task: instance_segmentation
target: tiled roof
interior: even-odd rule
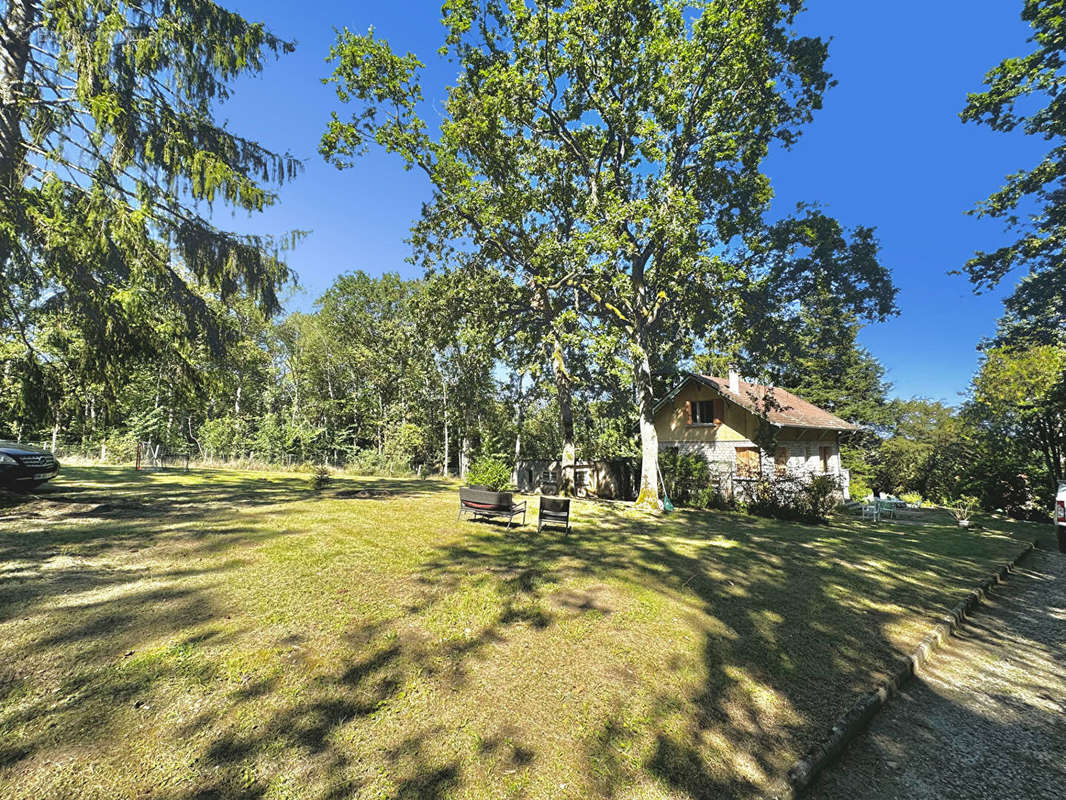
[[[756,398],[761,400],[768,392],[772,392],[773,399],[780,408],[774,408],[766,415],[769,421],[775,425],[843,431],[857,430],[857,427],[785,390],[778,387],[768,387],[739,380],[739,393],[731,392],[728,378],[699,375],[692,374],[690,378],[716,389],[723,397],[756,414]]]

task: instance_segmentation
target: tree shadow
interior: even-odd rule
[[[1049,798],[1061,796],[1066,774],[1060,746],[1066,739],[1066,662],[1062,643],[1066,640],[1065,592],[1066,568],[1046,569],[1054,555],[1038,551],[1006,581],[956,635],[949,638],[930,663],[851,745],[840,761],[820,776],[810,791],[811,796],[831,800],[860,796],[873,798],[971,796]]]
[[[448,582],[482,569],[500,576],[534,572],[538,582],[559,584],[610,579],[665,593],[693,606],[704,619],[703,682],[684,696],[657,695],[644,715],[650,723],[638,733],[623,723],[624,712],[607,716],[599,734],[584,743],[596,792],[609,796],[650,777],[686,797],[755,797],[778,785],[802,750],[822,737],[854,700],[892,672],[905,654],[940,616],[990,572],[989,552],[1011,550],[1004,540],[968,551],[943,528],[914,533],[885,526],[806,526],[767,522],[737,515],[687,512],[663,519],[641,518],[623,510],[606,510],[592,526],[579,521],[570,537],[524,534],[506,536],[479,531],[443,550],[427,568],[429,582]],[[638,766],[610,755],[620,749],[644,753]]]
[[[255,477],[221,475],[206,487],[194,480],[183,496],[180,481],[86,474],[87,492],[113,487],[112,506],[132,501],[129,492],[159,491],[162,506],[1,532],[0,621],[61,613],[59,620],[11,648],[23,661],[0,686],[0,730],[24,731],[0,749],[0,763],[15,769],[64,740],[87,749],[102,731],[143,731],[150,723],[141,701],[163,704],[170,716],[151,724],[188,772],[181,787],[153,792],[164,798],[250,798],[286,792],[317,799],[361,794],[427,799],[465,794],[551,795],[559,772],[569,786],[557,796],[615,796],[643,787],[684,797],[750,797],[763,792],[851,701],[894,665],[907,634],[888,634],[912,618],[928,623],[986,574],[992,545],[968,549],[946,535],[887,527],[782,525],[739,515],[684,512],[660,520],[624,509],[576,506],[572,534],[454,522],[454,484],[428,481],[362,481],[321,495],[340,504],[323,520],[311,520],[303,476],[283,476],[257,487]],[[314,598],[325,590],[317,571],[346,540],[316,539],[313,527],[338,521],[383,528],[353,545],[351,567],[375,549],[404,551],[396,563],[351,575],[394,599],[391,613],[350,598],[347,584],[310,616],[289,618],[280,592],[253,615],[240,616],[245,566],[276,550],[305,580],[299,596]],[[51,661],[72,671],[53,694],[18,700],[29,667]],[[399,528],[417,512],[426,529],[413,544]],[[556,661],[552,648],[580,660],[580,670]],[[279,549],[296,533],[307,537],[293,554]],[[363,498],[343,494],[364,487],[386,493]],[[653,670],[642,649],[665,654]],[[138,557],[116,567],[117,553]]]

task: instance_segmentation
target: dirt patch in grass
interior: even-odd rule
[[[572,535],[520,528],[455,521],[456,493],[453,483],[338,478],[318,496],[307,491],[306,475],[214,471],[184,474],[84,468],[66,470],[53,489],[63,513],[41,516],[7,511],[0,535],[0,791],[4,797],[444,798],[684,798],[757,796],[880,674],[920,639],[930,624],[997,564],[1016,554],[1029,529],[990,519],[976,534],[936,520],[922,527],[843,520],[826,527],[788,525],[731,514],[683,512],[659,519],[615,505],[576,502]]]

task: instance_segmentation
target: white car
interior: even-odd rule
[[[1055,503],[1055,510],[1054,514],[1060,552],[1066,553],[1066,481],[1059,485]]]

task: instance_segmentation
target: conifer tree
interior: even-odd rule
[[[217,352],[223,328],[214,309],[246,294],[268,315],[279,308],[278,289],[291,277],[271,239],[229,233],[208,221],[207,207],[217,202],[248,212],[260,211],[277,201],[270,187],[294,175],[300,164],[228,129],[214,117],[216,105],[227,99],[233,79],[259,71],[268,57],[291,51],[292,44],[208,0],[9,0],[0,7],[0,337],[18,341],[29,355],[19,362],[29,374],[42,360],[33,357],[33,330],[43,313],[61,313],[84,340],[91,362],[84,366],[99,374],[128,355],[200,339]],[[155,313],[164,305],[174,313]]]

